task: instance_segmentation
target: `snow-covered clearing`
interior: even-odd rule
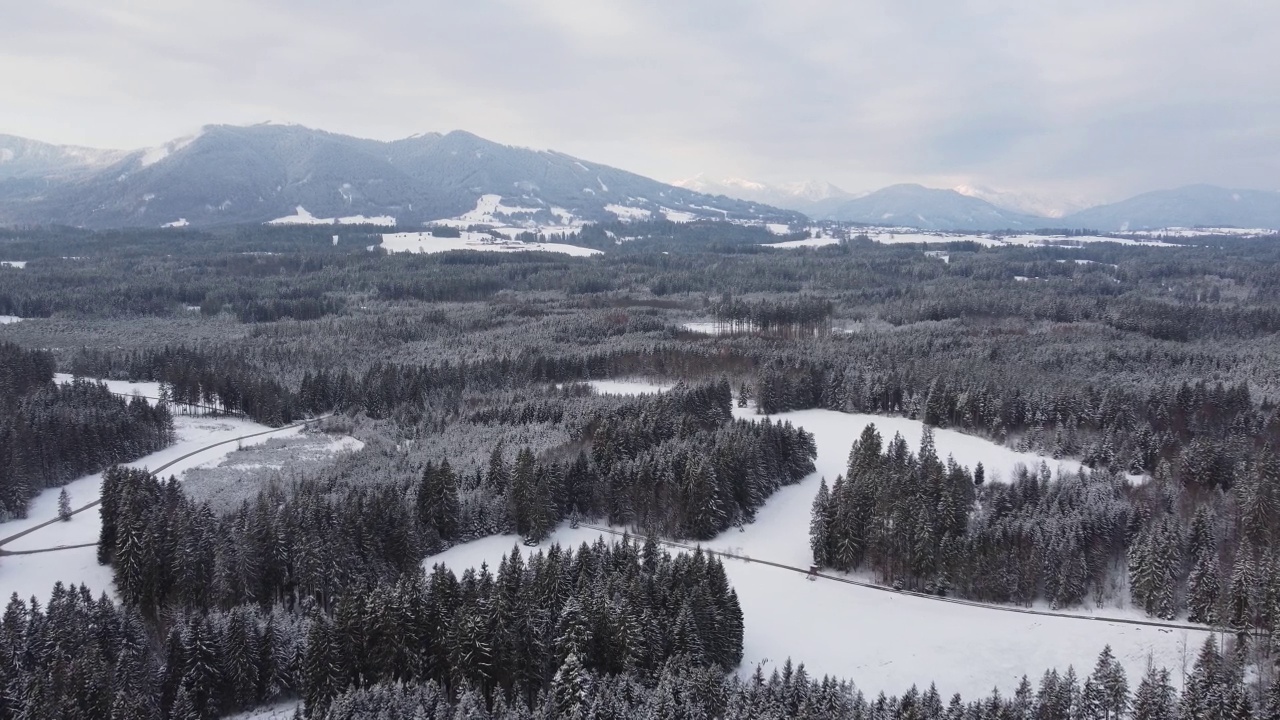
[[[1166,237],[1189,238],[1193,237],[1214,236],[1261,237],[1280,234],[1280,230],[1263,228],[1240,228],[1218,227],[1191,228],[1181,227],[1169,227],[1153,230],[1126,231],[1120,234],[1128,236],[1155,238]]]
[[[17,269],[22,269],[26,267],[28,261],[0,261],[0,267],[9,267]]]
[[[287,216],[270,220],[265,224],[272,225],[330,225],[334,224],[347,225],[366,224],[391,227],[396,226],[396,219],[391,216],[374,216],[370,217],[359,215],[335,218],[318,218],[301,206],[296,206],[294,215]]]
[[[680,211],[662,207],[662,212],[668,221],[675,223],[688,223],[693,221],[698,218],[695,214],[684,211]]]
[[[189,222],[184,218],[178,218],[180,219],[171,222],[162,224],[160,228],[179,228],[188,226]]]
[[[160,383],[147,381],[137,382],[118,380],[107,380],[92,378],[93,381],[105,384],[111,392],[127,396],[137,394],[149,398],[151,403],[155,405],[155,399],[160,397]],[[72,382],[76,376],[66,373],[57,373],[53,376],[55,382],[60,384]]]
[[[1109,243],[1158,247],[1179,247],[1159,240],[1136,240],[1130,237],[1117,237],[1082,235],[1039,235],[1035,234],[999,235],[991,233],[926,231],[904,227],[869,227],[855,229],[854,236],[865,235],[874,242],[885,244],[906,244],[972,242],[987,247],[1015,246],[1028,247],[1057,246],[1070,248],[1092,243]],[[785,249],[817,247],[839,243],[839,239],[824,232],[820,237],[776,243],[769,243],[764,246]]]
[[[936,682],[944,696],[957,691],[972,699],[989,694],[994,686],[1007,696],[1025,673],[1033,682],[1047,669],[1074,666],[1079,674],[1088,673],[1102,648],[1109,643],[1131,679],[1141,676],[1149,659],[1170,669],[1176,684],[1193,659],[1206,633],[1062,617],[1040,616],[950,603],[823,580],[811,582],[798,573],[743,560],[726,560],[726,571],[739,596],[745,620],[744,660],[738,672],[747,677],[762,662],[767,672],[789,658],[804,662],[811,675],[829,674],[850,679],[866,692],[900,693],[911,686]],[[821,478],[831,481],[844,471],[850,446],[868,422],[874,422],[887,442],[897,431],[917,450],[922,423],[902,418],[846,414],[823,410],[808,410],[777,415],[814,433],[818,449],[817,471],[799,484],[777,491],[743,531],[729,530],[703,546],[719,551],[806,568],[811,564],[808,536],[811,504]],[[1021,453],[951,430],[934,430],[938,453],[970,467],[982,461],[992,482],[1011,475],[1018,464],[1035,467],[1042,461],[1073,471],[1079,464]],[[425,560],[426,568],[441,562],[458,571],[487,562],[492,569],[514,546],[527,555],[530,551],[514,536],[499,536],[467,543]],[[635,394],[670,388],[640,381],[593,381],[600,393]],[[600,531],[560,526],[548,542],[574,546],[601,537]],[[1133,609],[1107,608],[1097,612],[1109,617],[1141,617]],[[751,409],[734,409],[736,417],[758,418]]]
[[[469,250],[499,252],[543,251],[582,257],[600,254],[600,250],[559,243],[525,243],[513,240],[500,240],[486,233],[462,231],[459,238],[438,237],[429,232],[412,232],[383,234],[381,247],[392,253],[402,252],[437,253],[455,250]]]
[[[798,240],[764,244],[765,247],[769,247],[781,249],[812,248],[838,244],[841,240],[829,235],[824,234],[815,238],[811,237]]]
[[[299,427],[274,429],[246,419],[174,415],[176,442],[169,447],[128,464],[132,467],[156,468],[195,452],[193,456],[174,463],[162,473],[163,477],[176,476],[181,480],[189,470],[218,465],[240,448],[245,448],[275,439],[297,437],[303,430]],[[0,600],[5,600],[14,592],[25,598],[34,596],[44,601],[56,581],[87,585],[95,595],[104,591],[114,594],[111,568],[97,565],[95,546],[44,553],[0,557]],[[4,545],[4,550],[13,552],[96,542],[100,531],[100,514],[95,507],[72,516],[71,521],[54,523]],[[59,487],[43,491],[31,501],[27,518],[0,523],[0,539],[32,528],[56,517]],[[65,485],[73,508],[79,508],[100,498],[101,473],[83,476]],[[135,392],[152,397],[158,396],[158,384],[105,381],[112,391],[128,395]],[[344,438],[326,438],[321,444],[333,452],[359,449],[359,440]],[[258,433],[264,434],[202,450],[211,445]],[[65,383],[71,376],[59,373],[55,379]]]
[[[432,221],[430,224],[460,228],[466,228],[475,225],[506,225],[510,223],[510,216],[517,215],[527,215],[541,212],[542,208],[530,207],[506,206],[502,204],[503,196],[495,194],[484,194],[478,200],[475,208],[457,217]]]
[[[776,235],[785,235],[791,232],[790,226],[786,224],[774,223],[768,223],[765,227],[772,233]]]
[[[23,319],[17,316],[7,315],[0,315],[0,325],[10,324],[19,322]]]
[[[95,595],[104,591],[114,594],[111,568],[97,565],[95,546],[37,554],[0,557],[0,593],[6,598],[14,591],[22,597],[47,598],[54,582],[86,584]],[[250,434],[267,431],[271,428],[243,419],[176,416],[174,420],[178,439],[174,445],[128,464],[133,467],[155,468],[211,444]],[[100,513],[94,508],[74,515],[70,521],[55,523],[9,543],[3,548],[9,552],[97,542],[100,529]],[[164,471],[163,476],[175,475],[179,477],[189,469],[219,462],[239,446],[265,442],[270,437],[285,437],[298,433],[300,428],[291,428],[209,449],[177,463]],[[30,504],[28,518],[0,523],[0,537],[9,537],[57,516],[57,498],[61,489],[53,488],[42,491]],[[101,473],[96,473],[73,481],[65,486],[75,509],[100,498]]]
[[[614,214],[621,220],[646,220],[650,218],[652,214],[650,210],[625,206],[617,204],[607,204],[604,209],[609,212]]]

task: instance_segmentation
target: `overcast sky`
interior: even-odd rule
[[[0,132],[55,142],[129,148],[159,144],[210,123],[294,122],[353,135],[390,139],[425,131],[465,129],[499,142],[567,152],[669,181],[701,173],[776,181],[823,179],[857,191],[905,180],[943,187],[965,182],[1008,189],[1100,199],[1195,182],[1280,190],[1280,3],[1267,0],[627,0],[343,0],[45,0],[5,3],[0,29]]]

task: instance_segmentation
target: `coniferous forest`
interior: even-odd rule
[[[1034,247],[879,245],[837,226],[838,244],[785,251],[761,246],[781,239],[760,226],[654,221],[589,225],[568,242],[606,251],[585,259],[538,252],[387,255],[364,228],[253,227],[94,232],[68,228],[0,229],[0,259],[27,261],[24,268],[0,267],[0,314],[23,318],[0,327],[0,522],[24,518],[39,493],[102,471],[100,517],[95,559],[113,578],[110,588],[60,584],[34,597],[9,596],[6,549],[0,543],[0,720],[59,718],[211,719],[286,702],[303,718],[1060,718],[1064,720],[1280,717],[1280,339],[1280,246],[1274,238],[1189,238],[1158,248],[1104,243]],[[801,653],[767,671],[743,666],[748,622],[720,555],[692,547],[751,525],[777,494],[800,491],[812,505],[808,540],[815,566],[909,593],[1062,611],[1121,604],[1152,620],[1202,624],[1218,631],[1190,653],[1186,671],[1154,665],[1135,673],[1102,646],[1093,667],[1034,668],[1017,684],[984,696],[958,697],[922,673],[915,687],[882,688],[807,670]],[[184,406],[278,428],[310,419],[310,433],[354,436],[364,446],[329,463],[298,464],[213,502],[177,476],[126,466],[176,442]],[[803,409],[919,420],[925,429],[917,447],[872,425],[847,441],[848,464],[811,494],[818,445],[802,422],[768,416]],[[1009,474],[940,456],[934,434],[945,429],[1047,458]],[[520,538],[496,566],[445,567],[428,558],[464,543],[506,533]],[[558,526],[608,525],[633,537],[566,548],[549,541]],[[55,374],[160,384],[160,402],[117,395],[95,380],[56,383]],[[603,394],[590,382],[646,378],[669,388],[660,394]],[[1079,471],[1051,471],[1052,459],[1078,460]]]

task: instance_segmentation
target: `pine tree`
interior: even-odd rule
[[[69,494],[64,486],[59,493],[57,504],[58,519],[65,522],[72,520],[72,509]]]
[[[1176,692],[1171,684],[1168,671],[1149,666],[1134,695],[1132,715],[1133,720],[1175,720],[1177,715]]]
[[[1218,606],[1221,590],[1216,549],[1206,548],[1200,552],[1188,580],[1188,597],[1189,621],[1215,625],[1219,620]]]
[[[829,565],[829,560],[827,556],[827,549],[830,543],[828,524],[828,519],[831,512],[831,498],[825,478],[822,478],[811,511],[810,538],[810,545],[814,564],[820,567],[825,567]]]
[[[552,693],[554,705],[561,717],[573,717],[575,713],[584,713],[588,708],[591,679],[576,652],[570,652],[554,676],[552,683]]]

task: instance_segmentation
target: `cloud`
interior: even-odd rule
[[[58,0],[14,6],[0,29],[0,71],[7,79],[2,131],[59,142],[126,147],[156,144],[210,122],[292,121],[358,135],[391,138],[428,130],[466,129],[502,142],[553,148],[669,180],[705,171],[770,179],[823,178],[859,190],[898,180],[950,185],[958,182],[1111,195],[1198,181],[1271,188],[1280,187],[1280,55],[1270,48],[1266,30],[1280,25],[1280,5],[1232,0],[1106,1],[907,0],[829,1],[700,0],[696,3],[578,0],[377,1],[361,3],[152,0]]]

